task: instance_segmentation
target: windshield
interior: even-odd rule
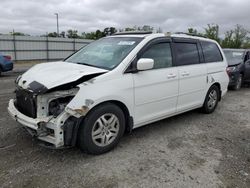
[[[109,70],[110,70],[117,66],[129,53],[142,39],[143,38],[127,37],[111,37],[107,38],[104,38],[91,43],[80,50],[65,60],[67,62],[75,63],[80,64],[102,68]]]
[[[232,65],[240,62],[244,59],[243,58],[244,51],[224,50],[224,53],[227,59],[229,65]]]

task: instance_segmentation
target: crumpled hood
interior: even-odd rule
[[[89,66],[72,63],[60,61],[60,62],[41,63],[41,64],[36,65],[31,68],[21,76],[20,80],[18,81],[18,85],[25,89],[29,88],[29,85],[33,82],[39,83],[40,84],[44,86],[48,89],[54,88],[58,86],[73,82],[78,80],[83,77],[88,75],[102,73],[107,72],[107,70],[99,68],[91,67]]]

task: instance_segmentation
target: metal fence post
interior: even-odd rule
[[[13,45],[14,57],[15,61],[17,61],[17,57],[16,46],[16,40],[14,32],[13,33]]]
[[[77,40],[73,39],[73,50],[75,53],[76,49],[76,41]]]
[[[46,60],[49,61],[49,44],[48,35],[46,35]]]

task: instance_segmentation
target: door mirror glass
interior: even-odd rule
[[[152,69],[154,66],[154,60],[149,58],[142,58],[138,60],[137,63],[137,70],[139,70],[139,71]]]

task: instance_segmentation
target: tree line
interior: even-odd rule
[[[204,28],[204,32],[198,32],[196,29],[192,28],[188,28],[188,33],[191,34],[200,36],[215,40],[220,44],[222,48],[250,48],[250,39],[249,34],[250,32],[240,25],[236,25],[235,28],[229,30],[224,33],[224,38],[220,37],[219,30],[220,29],[219,25],[215,24],[208,24],[206,28]]]
[[[220,29],[219,25],[215,24],[208,24],[204,29],[202,32],[198,32],[198,30],[194,28],[188,28],[186,33],[192,35],[209,38],[215,40],[224,48],[250,48],[250,39],[249,34],[250,32],[240,25],[236,25],[234,28],[227,31],[224,34],[220,35]],[[162,29],[158,28],[156,29],[148,25],[143,25],[145,26],[140,26],[128,27],[121,29],[117,29],[114,27],[108,27],[102,30],[97,30],[94,32],[87,32],[79,33],[78,30],[73,30],[71,29],[66,32],[62,31],[59,35],[55,32],[47,33],[46,35],[42,35],[40,36],[55,37],[69,38],[82,39],[89,39],[96,40],[103,37],[110,35],[111,35],[117,32],[136,31],[154,31],[157,33],[162,33]],[[26,36],[29,34],[25,34],[20,32],[14,32],[14,31],[9,34],[13,35]]]

